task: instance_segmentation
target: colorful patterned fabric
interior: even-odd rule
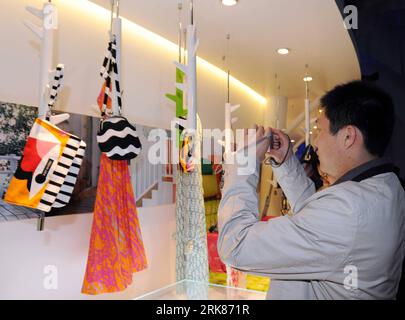
[[[217,232],[207,233],[208,250],[209,256],[208,254],[209,268],[210,272],[222,273],[226,273],[226,266],[222,261],[219,256],[217,246],[218,238],[218,234]]]
[[[97,102],[98,105],[101,113],[111,114],[112,112],[112,100],[109,96],[109,93],[107,92],[111,91],[111,82],[109,88],[107,88],[107,81],[104,81],[103,85],[98,97]],[[104,99],[107,94],[107,101],[104,105]]]
[[[177,281],[185,279],[206,282],[208,282],[209,273],[208,268],[208,258],[207,243],[206,222],[202,182],[201,165],[195,164],[194,171],[186,173],[181,170],[177,170],[176,183],[176,261],[176,277]],[[194,143],[195,149],[193,156],[197,159],[201,158],[200,152],[201,148],[202,130],[202,124],[197,114],[197,132]]]
[[[246,288],[247,282],[247,273],[237,270],[227,265],[226,264],[227,278],[227,285],[231,287],[242,288]]]
[[[190,173],[185,173],[178,170],[176,180],[177,184],[176,191],[176,275],[177,282],[184,279],[197,281],[208,282],[208,263],[207,240],[204,203],[200,169]]]
[[[46,120],[36,119],[26,143],[21,160],[15,173],[4,196],[4,201],[12,204],[34,208],[47,212],[53,207],[60,207],[66,205],[70,199],[77,177],[80,168],[81,160],[84,154],[85,143],[77,137],[62,130]],[[65,201],[61,201],[62,197]]]
[[[194,137],[191,135],[185,135],[184,139],[182,142],[179,159],[181,170],[186,173],[193,172],[195,169],[195,143],[193,140]]]
[[[184,128],[179,124],[176,129],[176,145],[179,150],[180,165],[180,169],[184,172],[189,172],[193,171],[195,167],[193,159],[194,149],[194,145],[192,142],[192,137],[184,135]],[[176,88],[176,95],[171,94],[167,94],[165,96],[176,103],[176,118],[181,121],[182,120],[186,120],[188,111],[184,105],[184,93],[182,89]],[[183,86],[185,79],[185,73],[178,68],[176,68],[176,83]]]
[[[197,114],[197,132],[193,141],[193,136],[185,135],[184,128],[181,124],[188,118],[188,111],[185,103],[187,96],[183,90],[186,76],[185,72],[178,67],[176,70],[176,80],[177,86],[175,95],[169,94],[165,96],[176,103],[176,119],[178,123],[176,130],[176,146],[179,151],[179,160],[180,164],[177,171],[176,180],[176,279],[179,281],[184,279],[208,282],[208,260],[205,215],[202,181],[201,166],[196,164],[194,160],[200,158],[202,131],[200,120]],[[206,299],[208,296],[208,292],[188,292],[188,297],[194,297],[200,299]]]
[[[97,192],[86,272],[82,289],[82,293],[95,295],[96,294],[117,292],[126,289],[132,282],[133,273],[143,270],[147,267],[147,262],[135,202],[127,161],[111,160],[102,154]]]

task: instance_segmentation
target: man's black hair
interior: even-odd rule
[[[362,81],[354,81],[336,87],[325,95],[321,100],[321,105],[325,110],[325,114],[330,122],[330,131],[333,135],[337,134],[339,130],[349,125],[356,126],[362,133],[364,139],[365,147],[371,155],[382,157],[383,156],[391,138],[395,121],[394,107],[392,97],[380,88],[368,82]]]

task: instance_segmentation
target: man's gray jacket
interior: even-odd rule
[[[225,263],[237,269],[271,278],[270,288],[267,295],[268,299],[395,299],[400,279],[405,247],[405,198],[404,191],[395,173],[383,173],[358,182],[347,180],[317,192],[312,181],[308,178],[296,157],[292,156],[285,164],[274,170],[277,179],[289,201],[293,214],[263,222],[258,222],[258,199],[256,190],[259,178],[259,167],[254,174],[246,176],[238,175],[237,165],[229,165],[226,170],[223,194],[218,213],[219,225],[218,251],[221,258]]]

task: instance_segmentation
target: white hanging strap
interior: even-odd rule
[[[119,18],[120,0],[110,0],[111,4],[111,12],[110,29],[109,33],[110,35],[110,39],[113,39],[113,27],[114,19],[117,18]],[[114,16],[115,13],[115,17]]]
[[[50,96],[48,104],[48,110],[46,118],[48,120],[50,119],[50,115],[52,108],[53,108],[58,96],[59,91],[61,86],[61,82],[63,78],[63,74],[64,66],[63,64],[58,64],[56,70],[54,78],[52,82],[52,84],[50,92]]]

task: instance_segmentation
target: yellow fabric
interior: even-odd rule
[[[217,223],[217,213],[214,213],[216,214],[206,215],[206,231],[208,232],[211,227],[216,225]]]
[[[207,233],[211,227],[217,224],[217,214],[220,201],[221,200],[209,200],[204,202],[206,215],[206,227]]]
[[[204,198],[208,198],[216,196],[218,193],[218,187],[216,177],[216,175],[203,175],[203,184],[204,194]]]
[[[258,291],[267,292],[269,288],[270,284],[270,279],[266,277],[256,276],[249,274],[247,276],[247,289],[250,290],[254,290]],[[213,284],[223,285],[226,286],[227,284],[227,274],[225,273],[218,273],[210,272],[210,283]]]
[[[206,215],[215,215],[217,214],[220,201],[221,200],[207,200],[209,201],[205,201],[205,209]]]

